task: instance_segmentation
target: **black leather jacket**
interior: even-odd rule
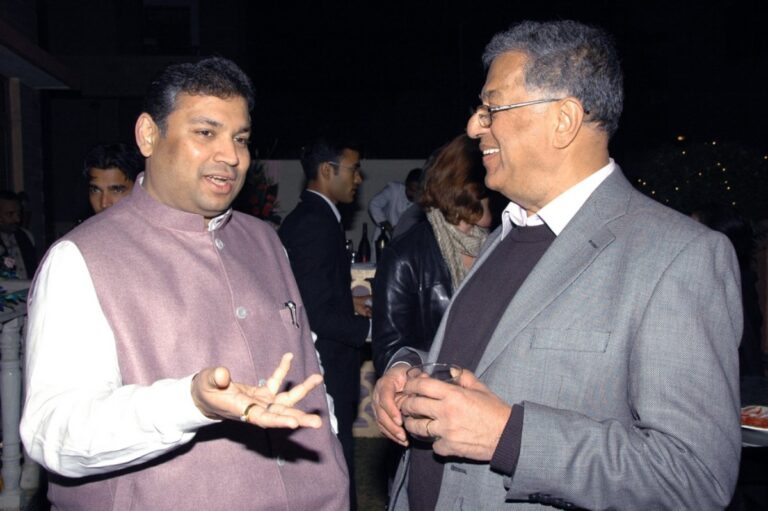
[[[452,286],[449,271],[443,258],[429,222],[425,220],[413,226],[407,233],[395,238],[383,251],[381,260],[377,265],[376,275],[373,284],[372,344],[373,362],[378,375],[382,374],[392,356],[402,347],[408,346],[423,350],[429,350],[438,327],[452,295]]]

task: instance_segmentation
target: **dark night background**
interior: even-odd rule
[[[74,220],[84,211],[73,206],[72,195],[85,194],[77,176],[84,152],[95,143],[133,139],[133,126],[148,79],[167,63],[215,53],[233,59],[254,79],[258,97],[254,117],[254,152],[269,159],[294,159],[306,139],[325,126],[354,131],[365,144],[367,158],[422,158],[463,129],[485,78],[479,55],[492,35],[517,20],[569,18],[604,26],[615,36],[625,71],[626,104],[620,128],[612,143],[612,154],[634,181],[639,177],[663,188],[668,167],[649,168],[646,163],[664,152],[716,140],[745,154],[747,159],[767,154],[766,133],[762,123],[768,116],[765,91],[768,38],[765,3],[757,0],[713,3],[693,2],[550,1],[546,2],[403,2],[182,0],[40,0],[36,2],[3,2],[6,14],[19,5],[35,5],[26,26],[33,28],[39,46],[67,66],[79,80],[72,90],[41,92],[43,162],[48,199],[46,214],[55,221]],[[749,175],[761,181],[745,188],[762,193],[764,164]]]

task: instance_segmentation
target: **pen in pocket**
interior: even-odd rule
[[[291,322],[293,326],[298,327],[298,323],[297,314],[296,304],[292,301],[289,301],[284,304],[289,310],[291,317]]]

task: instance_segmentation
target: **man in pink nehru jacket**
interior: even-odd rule
[[[304,307],[286,255],[273,228],[257,219],[232,211],[230,205],[242,186],[250,162],[249,143],[253,94],[250,80],[232,61],[211,57],[192,64],[171,64],[152,81],[135,128],[137,146],[146,159],[146,170],[137,179],[130,196],[82,224],[50,248],[37,274],[29,301],[26,364],[26,397],[20,432],[30,456],[51,471],[48,496],[54,510],[340,510],[348,506],[348,476],[340,445],[331,428],[327,401]]]

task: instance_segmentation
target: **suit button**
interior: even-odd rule
[[[244,319],[248,316],[248,312],[246,308],[241,306],[237,308],[235,312],[236,316],[240,319]]]
[[[283,467],[285,465],[285,461],[282,457],[278,456],[276,459],[277,464],[279,467]]]
[[[214,242],[215,245],[218,250],[223,250],[224,246],[223,240],[216,238]]]

